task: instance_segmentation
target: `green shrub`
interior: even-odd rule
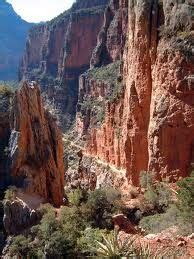
[[[9,253],[10,251],[11,256],[18,255],[16,256],[26,257],[27,254],[29,253],[30,247],[29,245],[31,240],[22,235],[17,235],[19,236],[14,237],[12,242],[9,248]]]
[[[67,195],[68,197],[68,201],[69,201],[71,205],[78,206],[80,205],[84,197],[83,198],[83,193],[81,189],[79,188],[77,189],[76,189],[72,191]]]
[[[177,196],[178,198],[178,203],[177,205],[180,212],[180,217],[186,222],[191,225],[191,228],[193,232],[194,230],[194,172],[192,172],[190,177],[187,177],[177,183],[180,189],[179,188]]]
[[[140,173],[140,186],[143,188],[147,188],[152,185],[153,185],[154,179],[154,175],[156,175],[152,172],[142,171]]]
[[[46,244],[44,251],[45,255],[48,255],[49,257],[49,258],[53,256],[64,256],[69,254],[70,253],[71,253],[72,246],[71,245],[64,235],[60,230],[53,232],[50,238]]]
[[[119,193],[115,190],[112,188],[105,189],[101,188],[103,189],[98,189],[94,191],[89,193],[88,200],[86,204],[87,210],[87,216],[86,214],[87,219],[91,224],[92,227],[103,228],[111,229],[113,227],[112,216],[114,213],[120,211],[119,204],[121,202]]]
[[[151,196],[153,200],[155,205],[161,208],[162,207],[165,213],[152,215],[152,216],[145,217],[140,221],[140,225],[149,233],[157,233],[168,228],[173,226],[177,226],[181,234],[187,235],[192,233],[194,230],[194,176],[192,173],[191,176],[186,178],[176,183],[179,187],[177,194],[177,201],[172,202],[171,192],[168,188],[164,186],[164,183],[159,183],[156,187],[155,191],[151,191]],[[156,196],[157,193],[157,198]],[[149,201],[149,196],[148,199]]]
[[[42,237],[44,238],[44,240],[48,241],[53,233],[53,232],[57,231],[57,230],[59,226],[57,219],[56,221],[56,216],[54,210],[49,211],[48,213],[44,214],[42,219],[41,222],[39,229]]]
[[[7,84],[2,84],[4,85],[0,84],[0,95],[11,97],[13,96],[14,92],[13,88]]]
[[[4,200],[5,198],[5,200],[14,201],[16,198],[17,188],[14,186],[10,186],[5,192]]]
[[[165,211],[165,210],[172,202],[172,192],[168,186],[165,182],[154,182],[154,178],[155,174],[151,172],[142,171],[140,174],[140,183],[141,187],[146,189],[146,191],[144,195],[145,201],[152,207],[160,211]]]
[[[111,84],[115,84],[117,83],[117,79],[120,73],[120,69],[121,61],[117,61],[117,62],[112,63],[106,66],[103,66],[98,68],[94,68],[88,71],[88,77],[94,79],[101,81],[105,81],[107,83]]]
[[[77,244],[78,249],[80,252],[82,254],[86,256],[88,255],[92,256],[96,255],[97,245],[97,241],[102,243],[103,239],[102,235],[106,235],[107,234],[107,230],[103,230],[96,228],[87,228],[81,233],[81,237],[78,239]]]

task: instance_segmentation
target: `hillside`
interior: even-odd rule
[[[26,22],[26,21],[22,20],[20,16],[16,14],[11,4],[8,3],[4,0],[0,0],[0,80],[13,80],[17,79],[18,67],[19,61],[20,61],[25,44],[27,33],[32,24]]]

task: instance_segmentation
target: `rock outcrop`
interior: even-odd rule
[[[3,221],[5,230],[8,235],[16,235],[20,233],[26,229],[31,227],[31,226],[35,225],[39,222],[41,218],[41,214],[35,210],[28,207],[24,202],[17,200],[13,201],[6,201],[4,204],[4,216]]]
[[[75,117],[76,107],[78,96],[78,79],[80,75],[89,68],[90,61],[93,49],[96,45],[98,32],[100,31],[103,21],[104,10],[108,1],[109,0],[100,0],[96,1],[84,0],[79,0],[67,11],[48,23],[36,26],[30,31],[26,46],[26,50],[20,68],[20,79],[27,79],[39,81],[42,89],[46,95],[50,100],[54,101],[54,104],[60,112],[60,118],[66,128],[71,122],[69,118]]]
[[[17,186],[23,189],[28,193],[37,194],[44,198],[46,201],[58,206],[62,205],[64,182],[63,146],[61,133],[56,123],[48,112],[44,108],[39,87],[36,83],[32,82],[30,84],[24,83],[22,87],[18,90],[16,92],[13,102],[11,114],[11,134],[9,144],[9,151],[10,167],[12,182]]]
[[[98,45],[93,54],[91,62],[91,69],[80,78],[80,86],[76,127],[79,134],[86,142],[84,152],[118,168],[125,169],[128,182],[138,185],[141,170],[155,171],[158,179],[167,178],[175,182],[179,177],[188,175],[193,165],[193,131],[194,123],[193,119],[194,105],[193,101],[194,71],[193,55],[194,43],[194,24],[192,19],[193,5],[191,1],[148,1],[144,0],[130,1],[124,1],[112,1],[106,11],[105,23],[98,40]],[[119,30],[111,30],[115,26],[119,28],[127,28],[127,32]],[[115,16],[112,7],[117,7]],[[128,18],[124,15],[128,9]]]
[[[11,101],[13,94],[8,88],[4,86],[0,86],[0,191],[5,189],[4,188],[9,184],[9,173],[7,160],[8,152],[8,145],[10,133],[10,126],[9,117]]]

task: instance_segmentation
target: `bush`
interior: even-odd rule
[[[14,91],[12,87],[6,84],[0,84],[0,95],[10,97],[12,97],[14,93]]]
[[[56,216],[54,210],[49,211],[48,213],[44,214],[39,228],[41,235],[46,241],[50,239],[50,238],[53,233],[53,232],[57,231],[59,225],[57,219],[56,221]]]
[[[179,188],[177,196],[178,198],[178,203],[177,205],[180,212],[180,217],[186,222],[191,225],[191,228],[193,232],[194,230],[194,172],[192,172],[190,177],[187,177],[177,183],[180,189]]]
[[[91,224],[92,227],[95,227],[111,229],[113,228],[112,215],[120,210],[119,205],[120,201],[120,197],[119,193],[115,190],[111,188],[109,189],[98,189],[94,191],[89,193],[88,200],[86,204],[87,210],[87,214],[86,216]]]
[[[172,202],[172,192],[168,186],[165,182],[154,182],[154,176],[155,174],[151,172],[142,171],[140,175],[140,183],[141,187],[146,189],[146,191],[144,195],[145,200],[148,204],[149,205],[155,209],[161,212],[164,212],[169,206]]]
[[[101,230],[97,228],[86,228],[82,233],[80,238],[79,238],[77,242],[77,246],[79,250],[82,254],[86,256],[88,255],[92,256],[96,255],[97,246],[97,242],[102,242],[103,240],[103,239],[102,235],[106,235],[107,234],[107,230]]]
[[[119,210],[121,196],[119,192],[111,188],[106,189],[101,189],[93,191],[87,194],[79,189],[73,191],[69,193],[70,207],[65,206],[61,208],[60,215],[56,215],[55,209],[49,204],[42,205],[39,211],[42,215],[42,218],[39,224],[31,228],[27,237],[28,243],[24,242],[23,246],[21,246],[21,252],[19,249],[19,243],[24,241],[24,237],[20,237],[14,241],[11,252],[22,254],[22,256],[32,256],[40,258],[54,256],[75,256],[80,253],[90,255],[94,250],[89,249],[89,245],[93,246],[95,240],[100,241],[102,240],[101,233],[107,233],[107,231],[98,229],[106,227],[110,229],[113,227],[112,220],[112,215],[114,212]],[[91,226],[97,227],[92,230]]]
[[[152,215],[152,216],[145,217],[140,221],[140,225],[149,233],[157,233],[168,228],[173,226],[177,226],[179,230],[180,234],[185,235],[191,234],[194,230],[194,174],[192,173],[190,177],[187,177],[176,183],[179,187],[177,194],[177,201],[172,204],[172,200],[170,190],[164,186],[164,183],[159,183],[154,191],[149,192],[153,202],[161,209],[162,208],[165,213]],[[148,194],[148,201],[150,198]]]
[[[68,201],[69,201],[71,205],[78,206],[80,205],[84,197],[83,194],[82,190],[79,188],[77,189],[76,189],[72,191],[67,195],[68,197]]]
[[[110,84],[115,84],[117,83],[117,79],[120,73],[120,69],[121,61],[117,61],[117,62],[112,63],[106,66],[103,66],[99,68],[94,68],[88,71],[88,74],[89,78],[95,79],[100,81],[104,81]]]
[[[5,197],[4,198],[5,200],[14,201],[16,198],[17,188],[14,186],[10,186],[5,192]]]
[[[16,256],[26,257],[26,256],[29,252],[30,248],[29,245],[31,240],[22,235],[17,235],[19,236],[14,237],[12,242],[9,248],[9,253],[10,251],[11,256],[18,255]]]
[[[140,186],[143,188],[147,188],[152,185],[153,185],[154,179],[154,175],[156,175],[152,172],[142,171],[140,173]]]

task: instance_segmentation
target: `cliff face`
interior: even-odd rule
[[[149,1],[141,0],[128,2],[129,1],[112,1],[106,12],[104,27],[99,35],[98,44],[93,54],[91,62],[91,69],[80,78],[80,86],[77,118],[76,126],[80,136],[86,140],[84,155],[90,155],[118,168],[125,169],[128,182],[138,185],[140,171],[145,170],[156,172],[159,179],[166,177],[173,181],[179,177],[189,175],[193,161],[193,97],[193,76],[194,72],[193,57],[194,40],[192,15],[193,7],[191,1],[184,1],[180,3],[176,1]],[[121,33],[120,27],[128,29]],[[125,14],[128,9],[128,23]],[[117,29],[111,30],[114,25]]]
[[[11,101],[13,94],[13,93],[3,86],[0,86],[0,191],[4,189],[9,183],[9,179],[8,166],[7,162],[8,148],[7,150],[9,140],[10,132],[10,126],[9,117]]]
[[[28,31],[33,24],[27,23],[26,21],[22,20],[20,16],[16,14],[11,4],[4,0],[0,0],[0,80],[16,80],[18,72],[18,65],[23,52],[24,51],[25,43]]]
[[[28,193],[40,195],[42,197],[47,201],[52,203],[58,207],[62,202],[63,195],[64,177],[63,152],[63,147],[61,134],[55,122],[47,111],[45,111],[43,105],[40,94],[40,90],[37,85],[32,83],[29,85],[25,83],[16,93],[13,102],[13,107],[11,113],[11,134],[9,143],[10,159],[10,167],[12,179],[12,182],[23,189]]]
[[[54,100],[57,108],[68,116],[75,115],[78,95],[78,81],[79,75],[89,68],[89,65],[92,52],[96,44],[97,35],[102,25],[103,19],[103,15],[107,0],[92,1],[79,0],[73,5],[71,9],[62,14],[58,17],[44,25],[37,26],[32,29],[27,40],[26,49],[20,69],[20,79],[27,79],[39,81],[41,87],[50,99]],[[65,124],[68,123],[66,119]]]

